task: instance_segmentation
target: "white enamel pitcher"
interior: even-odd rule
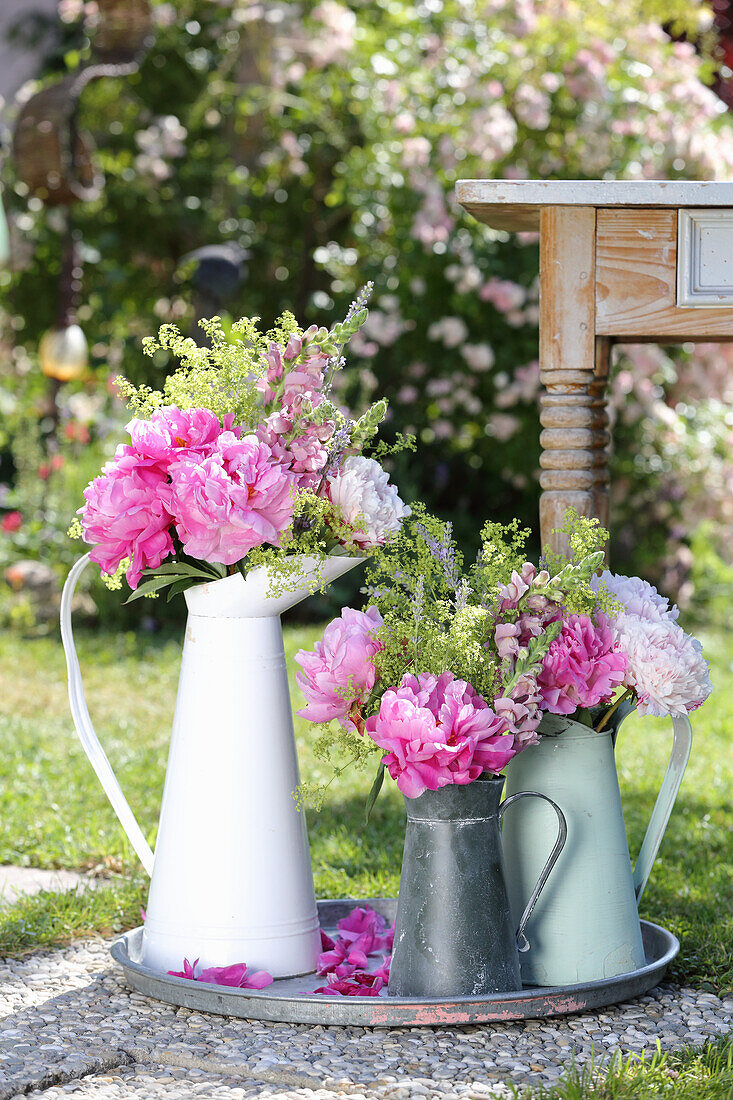
[[[151,850],[121,790],[92,725],[87,707],[71,628],[71,604],[76,584],[89,559],[87,554],[74,565],[64,587],[61,605],[61,633],[67,661],[70,705],[77,733],[98,777],[132,845],[151,878],[143,940],[143,963],[158,971],[180,970],[185,957],[206,967],[243,963],[281,978],[314,972],[321,944],[305,819],[292,798],[299,777],[280,616],[315,590],[363,562],[362,557],[332,555],[325,561],[302,559],[307,580],[295,590],[271,598],[266,567],[192,587],[185,592],[188,617],[155,854]]]
[[[550,879],[527,922],[526,933],[530,948],[520,955],[523,985],[552,986],[598,981],[637,970],[646,964],[637,907],[657,855],[690,755],[692,732],[687,716],[673,718],[674,741],[671,755],[635,867],[632,871],[614,755],[617,728],[632,710],[624,705],[614,717],[612,727],[599,732],[564,716],[545,715],[539,727],[540,741],[516,756],[507,767],[507,794],[529,789],[553,799],[561,806],[567,821],[567,841]],[[528,885],[530,889],[552,846],[556,818],[541,799],[526,799],[505,819],[502,836],[509,896],[514,914],[521,913]]]

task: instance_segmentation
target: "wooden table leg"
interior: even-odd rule
[[[609,491],[608,446],[610,442],[609,423],[606,393],[611,362],[612,341],[607,337],[595,337],[595,378],[590,388],[590,392],[593,399],[594,463],[594,514],[605,528],[609,526]]]
[[[566,509],[572,506],[582,515],[595,516],[605,507],[605,448],[603,384],[601,375],[596,376],[595,301],[595,211],[594,207],[544,207],[541,214],[540,260],[541,284],[540,315],[540,369],[544,392],[540,398],[542,431],[540,523],[543,547],[559,553],[567,549],[565,536],[552,531],[562,525]]]

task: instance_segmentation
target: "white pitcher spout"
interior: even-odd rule
[[[278,615],[365,561],[367,555],[330,554],[325,560],[310,556],[300,556],[300,578],[296,587],[295,580],[287,576],[281,581],[274,581],[266,565],[249,571],[245,578],[240,572],[222,579],[194,586],[184,593],[190,614],[207,617],[222,616],[249,618],[262,618]],[[273,586],[279,594],[270,596]]]

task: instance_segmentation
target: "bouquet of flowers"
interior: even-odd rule
[[[226,332],[218,318],[201,322],[210,346],[202,348],[169,324],[143,343],[148,356],[162,352],[181,361],[160,392],[117,381],[137,415],[126,427],[131,441],[122,445],[84,492],[85,502],[71,531],[93,546],[91,555],[111,587],[120,587],[123,573],[136,598],[169,587],[169,597],[192,585],[268,563],[275,573],[297,572],[298,555],[322,556],[332,552],[363,553],[384,545],[395,534],[408,511],[379,461],[389,448],[370,448],[387,411],[386,401],[377,401],[356,421],[334,405],[331,396],[334,374],[344,366],[343,349],[367,318],[368,285],[352,305],[344,321],[329,330],[312,326],[302,331],[291,313],[285,313],[269,333],[259,333],[256,318],[240,320]],[[396,446],[409,446],[411,441],[400,438]]]
[[[608,533],[596,522],[568,512],[564,528],[571,548],[567,557],[546,556],[539,569],[525,558],[524,550],[530,531],[487,522],[477,560],[465,570],[449,526],[416,506],[395,540],[378,558],[367,575],[369,603],[365,610],[346,609],[328,626],[313,652],[300,651],[296,658],[302,670],[296,677],[308,703],[300,715],[323,726],[315,751],[326,760],[335,749],[350,752],[350,763],[365,764],[377,747],[383,753],[369,800],[370,809],[386,770],[408,798],[452,783],[469,784],[485,772],[498,774],[516,754],[539,740],[538,727],[545,712],[571,716],[577,721],[602,730],[622,700],[634,700],[641,714],[684,714],[703,703],[712,689],[700,644],[676,623],[678,612],[645,581],[601,572]],[[302,788],[299,796],[319,802],[324,789]]]

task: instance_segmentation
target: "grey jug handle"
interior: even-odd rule
[[[542,870],[535,887],[521,917],[516,933],[517,948],[521,952],[525,952],[530,949],[530,945],[525,935],[524,930],[540,895],[555,864],[565,844],[567,837],[567,825],[565,816],[559,806],[549,797],[538,792],[525,791],[516,793],[506,798],[499,808],[498,816],[500,822],[506,809],[513,803],[524,797],[538,797],[546,801],[554,810],[558,818],[558,832],[555,844]]]
[[[691,751],[692,737],[692,730],[689,718],[685,716],[673,717],[674,740],[668,765],[644,837],[633,873],[633,882],[637,903],[641,898],[649,877],[663,837],[684,775]],[[618,726],[613,735],[614,748],[618,731]]]

